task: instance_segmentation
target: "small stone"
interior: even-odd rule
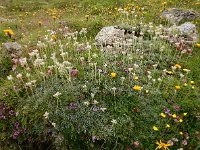
[[[12,22],[16,20],[14,19],[8,19],[0,17],[0,23],[7,22]]]

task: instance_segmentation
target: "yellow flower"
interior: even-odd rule
[[[38,25],[41,26],[42,24],[42,22],[40,21],[38,21]]]
[[[144,91],[146,92],[147,95],[149,92],[149,90]]]
[[[195,89],[195,86],[192,86],[192,89]]]
[[[115,78],[117,74],[113,72],[111,74],[112,79],[113,78]]]
[[[178,116],[175,114],[173,114],[172,117],[175,118]]]
[[[188,73],[190,70],[188,69],[183,69],[183,71]]]
[[[176,64],[175,67],[179,69],[181,69],[181,66],[178,64]]]
[[[55,16],[52,16],[52,17],[54,20],[58,17]]]
[[[138,77],[136,76],[135,75],[134,80],[138,80]]]
[[[193,81],[189,82],[192,84],[195,84],[195,82]]]
[[[15,34],[14,33],[11,29],[7,29],[2,31],[6,34],[4,35],[8,35],[10,37]]]
[[[184,86],[187,86],[187,83],[184,83]]]
[[[176,91],[177,90],[180,90],[180,86],[175,86]]]
[[[167,116],[163,113],[161,113],[160,116],[162,116],[164,118]]]
[[[156,144],[158,145],[156,149],[157,150],[158,149],[162,149],[163,148],[165,150],[169,150],[169,148],[167,147],[172,146],[168,143],[162,143],[161,139],[159,143],[157,140]]]
[[[156,131],[158,131],[158,128],[155,126],[153,126],[153,130]]]
[[[188,113],[183,113],[184,116],[188,115],[186,114]]]
[[[181,120],[180,118],[179,122],[183,122],[182,118]]]
[[[85,15],[86,20],[88,21],[89,19],[89,15]]]
[[[137,91],[141,91],[142,87],[137,85],[136,84],[133,88],[133,90]]]
[[[170,128],[170,125],[168,124],[167,123],[166,128]]]
[[[58,38],[54,35],[52,35],[51,37],[55,42],[57,39]]]
[[[172,75],[174,73],[171,71],[167,71],[165,72],[169,75]]]
[[[166,1],[162,3],[162,5],[166,5],[168,3]]]
[[[198,46],[196,47],[200,48],[200,43],[199,43],[195,45]]]
[[[183,135],[183,132],[180,131],[179,134],[182,135]]]

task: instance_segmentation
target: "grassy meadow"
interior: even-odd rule
[[[169,27],[173,25],[161,17],[162,12],[169,8],[190,9],[200,14],[200,0],[145,0],[141,1],[133,0],[36,0],[0,0],[0,131],[0,150],[46,150],[50,149],[65,150],[131,150],[135,149],[146,150],[160,149],[165,150],[200,150],[200,40],[192,45],[192,53],[188,54],[177,50],[172,44],[160,38],[164,27]],[[104,27],[114,25],[128,28],[135,32],[140,31],[145,34],[139,37],[133,36],[126,44],[118,42],[106,47],[95,45],[95,36]],[[7,42],[18,42],[22,47],[20,53],[7,51],[2,44]],[[195,24],[200,34],[200,18],[190,21]],[[1,17],[8,20],[1,22]]]

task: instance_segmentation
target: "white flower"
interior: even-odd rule
[[[31,82],[28,82],[24,85],[29,86],[33,85],[32,84]]]
[[[22,66],[25,66],[27,63],[27,59],[25,58],[20,58],[19,61]]]
[[[173,72],[178,68],[175,66],[171,66]]]
[[[22,74],[20,73],[19,74],[18,73],[16,77],[18,78],[21,78],[22,76]]]
[[[114,87],[110,89],[114,90],[112,91],[116,91],[116,87]]]
[[[138,64],[134,64],[134,68],[137,68],[135,69],[139,68],[139,65]]]
[[[105,67],[107,67],[107,64],[102,65]]]
[[[94,98],[95,94],[93,93],[91,93],[92,100]]]
[[[95,100],[94,99],[93,104],[98,104],[99,102]]]
[[[9,80],[13,80],[13,79],[12,75],[8,75],[10,76],[7,76],[8,81]]]
[[[149,78],[147,79],[152,79],[152,76],[150,75],[146,76]]]
[[[125,80],[125,77],[123,77],[119,78],[123,81]]]
[[[85,101],[84,104],[85,105],[87,106],[91,103],[89,101]]]
[[[31,83],[34,84],[36,83],[36,80],[32,80]]]
[[[56,123],[52,122],[52,126],[55,128],[56,127]]]
[[[151,65],[154,67],[155,70],[157,68],[158,64]]]
[[[44,119],[48,119],[49,113],[46,111],[43,116],[46,118]]]
[[[150,75],[152,73],[149,71],[146,72]]]
[[[180,77],[183,78],[185,76],[181,73],[180,72]]]
[[[111,123],[116,124],[117,124],[117,120],[113,119],[112,118]]]
[[[61,93],[60,92],[56,92],[56,93],[52,96],[57,98],[60,94],[61,96]]]
[[[108,109],[106,108],[100,108],[100,110],[104,112],[104,111]]]
[[[128,68],[128,70],[130,73],[133,69],[134,68]]]
[[[160,78],[156,79],[160,82],[163,80]]]
[[[26,73],[26,76],[27,78],[31,76],[30,75],[29,73]]]
[[[37,58],[34,62],[33,65],[36,66],[44,65],[45,64],[44,59]]]

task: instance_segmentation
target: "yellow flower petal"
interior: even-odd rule
[[[175,114],[173,114],[172,117],[175,118],[178,116]]]
[[[163,113],[161,113],[160,116],[162,116],[164,118],[167,116]]]
[[[137,91],[141,91],[142,87],[137,85],[136,84],[133,88],[133,90]]]
[[[118,75],[116,73],[112,72],[111,75],[112,78],[114,78]]]
[[[156,131],[158,131],[158,128],[155,126],[153,126],[153,130]]]

